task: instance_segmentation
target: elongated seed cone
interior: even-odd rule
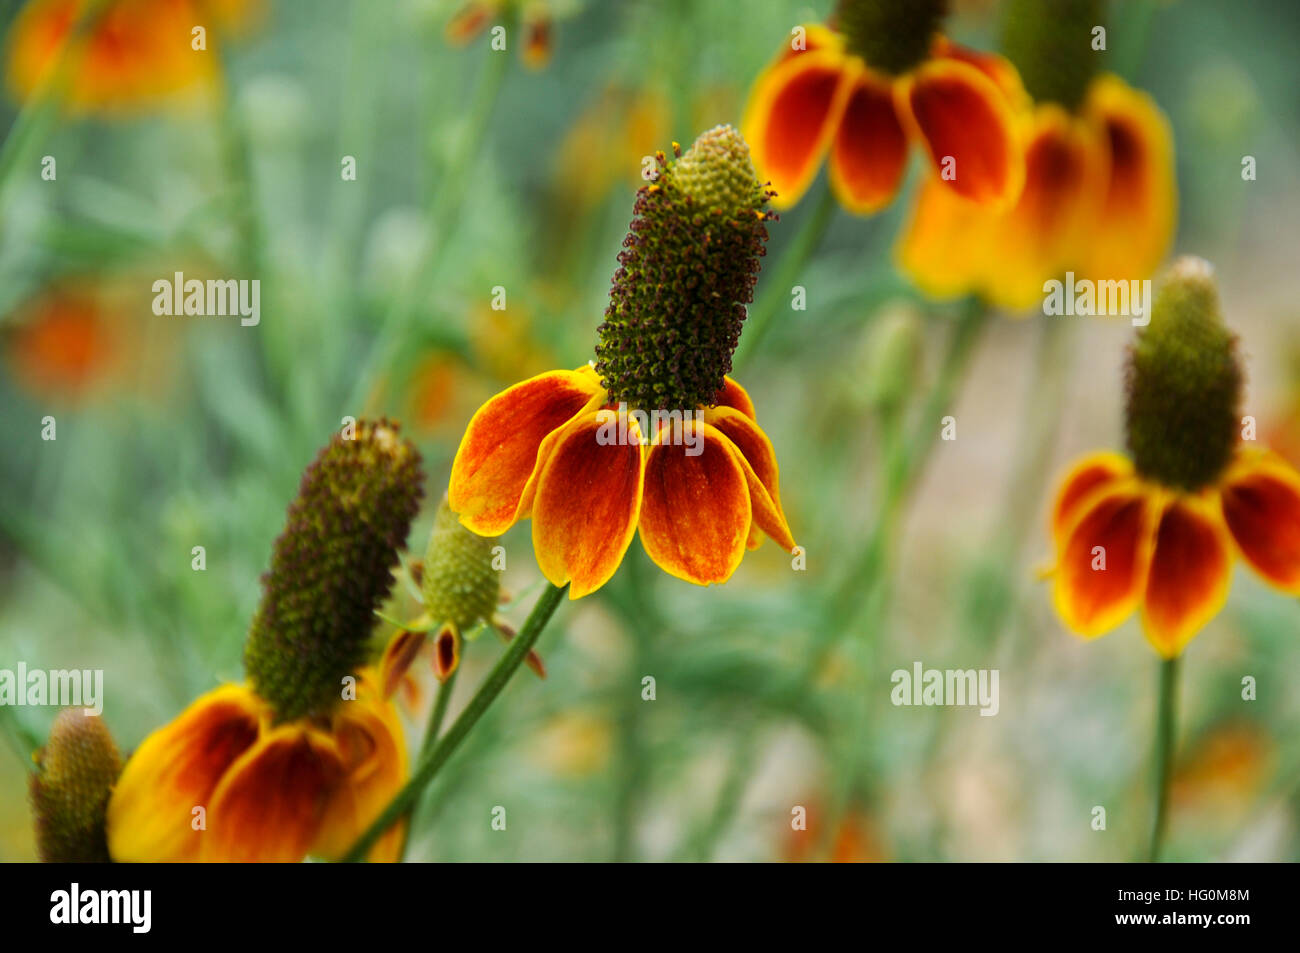
[[[244,657],[246,670],[257,693],[271,703],[280,720],[328,712],[341,697],[343,678],[356,672],[366,658],[368,641],[377,620],[374,614],[392,589],[394,568],[422,496],[423,475],[417,450],[398,435],[398,424],[385,420],[356,422],[354,435],[337,434],[303,474],[298,496],[289,507],[285,528],[275,543],[269,571],[263,575],[263,597],[250,626]]]
[[[1236,337],[1224,325],[1212,269],[1203,259],[1185,257],[1176,262],[1166,276],[1151,308],[1150,324],[1139,334],[1131,350],[1127,374],[1126,430],[1128,447],[1140,475],[1173,489],[1194,491],[1214,482],[1227,466],[1239,438],[1241,395],[1245,378],[1238,358]]]
[[[669,162],[661,155],[658,179],[638,191],[631,225],[614,277],[604,323],[600,326],[596,368],[612,400],[637,408],[689,410],[714,403],[728,373],[765,249],[768,192],[757,180],[744,139],[730,126],[718,126],[701,135],[685,154]]]
[[[840,0],[835,13],[835,25],[846,38],[849,49],[861,57],[875,69],[894,74],[903,72],[925,59],[947,12],[948,0]]]
[[[105,815],[111,789],[121,772],[122,764],[116,745],[100,717],[86,714],[80,707],[62,710],[54,721],[48,742],[37,755],[37,770],[30,781],[30,799],[34,815],[37,847],[43,862],[107,863],[110,859],[106,840]]]
[[[1072,110],[1082,102],[1088,86],[1104,61],[1106,53],[1093,48],[1095,28],[1105,26],[1103,0],[1005,0],[1003,17],[1001,49],[1017,68],[1027,91],[1036,102],[1054,102]]]

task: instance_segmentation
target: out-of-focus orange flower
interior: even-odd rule
[[[223,36],[248,24],[259,0],[106,0],[98,5],[90,0],[30,0],[16,18],[7,39],[7,80],[11,93],[24,102],[53,84],[50,92],[59,96],[70,111],[111,113],[148,107],[180,92],[209,85],[217,74],[217,47]],[[204,28],[203,49],[196,49],[195,28]]]
[[[873,823],[865,813],[859,810],[850,810],[841,818],[829,843],[829,854],[823,859],[832,863],[877,863],[885,861],[886,857]],[[819,860],[814,854],[816,848],[821,841],[816,821],[821,815],[821,807],[812,806],[808,812],[810,822],[807,830],[791,830],[786,841],[783,859],[790,863],[804,863]]]
[[[326,722],[311,717],[275,724],[270,706],[244,685],[224,685],[200,697],[174,720],[150,735],[132,755],[108,802],[109,852],[115,861],[187,862],[238,861],[297,862],[308,856],[340,857],[388,804],[406,779],[406,753],[402,730],[393,708],[381,695],[374,671],[360,673],[356,700],[342,703]],[[400,824],[381,838],[370,854],[371,861],[395,861],[400,850],[404,829]]]
[[[967,201],[1003,209],[1016,200],[1024,180],[1024,159],[1014,109],[1024,94],[1014,69],[1002,57],[965,50],[950,43],[937,32],[942,3],[931,17],[905,9],[910,0],[873,5],[900,8],[892,14],[921,34],[907,39],[901,56],[889,45],[889,37],[855,31],[857,4],[850,0],[839,7],[839,29],[806,24],[754,83],[742,125],[760,177],[768,179],[777,193],[772,203],[778,208],[792,207],[803,196],[829,152],[830,184],[842,207],[859,214],[874,213],[892,201],[902,181],[911,142],[921,146],[943,188]]]
[[[1107,452],[1090,455],[1074,465],[1060,484],[1050,519],[1056,554],[1053,595],[1058,614],[1069,629],[1088,639],[1109,632],[1139,609],[1146,637],[1160,655],[1173,659],[1226,602],[1234,563],[1239,556],[1269,584],[1293,595],[1300,594],[1300,473],[1271,451],[1243,447],[1239,440],[1241,376],[1234,338],[1223,325],[1208,265],[1197,259],[1178,261],[1151,309],[1150,322],[1131,351],[1127,373],[1127,440],[1131,458]]]
[[[1233,721],[1213,727],[1189,747],[1191,755],[1174,774],[1171,784],[1171,800],[1177,807],[1188,808],[1204,807],[1221,808],[1248,803],[1269,775],[1272,765],[1273,745],[1261,725],[1238,721]]]
[[[23,306],[13,318],[13,329],[6,349],[8,360],[17,379],[33,394],[41,397],[74,402],[115,380],[124,365],[129,345],[122,316],[110,313],[111,306],[102,295],[89,287],[69,286],[50,290]]]
[[[1008,210],[987,209],[959,199],[932,177],[924,184],[896,251],[900,266],[924,292],[937,298],[980,293],[994,304],[1020,313],[1042,304],[1045,283],[1070,271],[1090,280],[1130,279],[1152,274],[1170,247],[1176,214],[1172,137],[1166,119],[1152,100],[1111,74],[1095,77],[1077,113],[1049,101],[1034,107],[1021,127],[1026,161],[1025,186],[1016,203]]]

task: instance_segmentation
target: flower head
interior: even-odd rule
[[[200,697],[175,719],[146,738],[127,763],[108,806],[108,846],[117,861],[298,861],[308,854],[339,857],[381,811],[406,779],[406,751],[400,724],[375,671],[363,665],[377,609],[392,587],[392,570],[423,491],[419,455],[390,421],[362,421],[332,440],[305,473],[264,579],[263,598],[249,630],[244,659],[251,686],[225,684]],[[400,824],[376,844],[370,859],[394,859],[403,838]]]
[[[1161,655],[1174,658],[1226,602],[1234,561],[1240,557],[1273,586],[1300,594],[1300,475],[1270,451],[1242,447],[1237,439],[1238,407],[1242,385],[1234,338],[1224,327],[1209,266],[1198,259],[1182,259],[1175,265],[1157,297],[1149,326],[1140,334],[1130,356],[1126,420],[1131,458],[1113,453],[1094,454],[1076,463],[1061,483],[1053,509],[1052,530],[1055,542],[1054,601],[1061,619],[1076,633],[1091,638],[1114,629],[1139,608],[1146,636]]]
[[[184,90],[210,83],[216,75],[211,49],[220,41],[220,35],[245,26],[257,4],[252,0],[108,0],[100,5],[83,0],[29,0],[15,21],[8,38],[8,85],[15,96],[25,101],[54,84],[67,107],[74,112],[116,112],[148,106]],[[200,25],[206,29],[205,49],[194,49],[192,31]]]
[[[80,863],[109,862],[105,830],[105,815],[111,789],[121,771],[121,761],[116,745],[100,717],[87,714],[82,709],[70,708],[60,712],[53,724],[48,742],[36,755],[36,770],[30,781],[30,798],[36,822],[37,848],[42,861],[52,863]]]
[[[1176,206],[1172,140],[1168,122],[1152,100],[1113,75],[1097,71],[1098,57],[1088,42],[1093,28],[1102,22],[1099,0],[1016,0],[1007,7],[1003,48],[1018,69],[1032,101],[1022,101],[1017,127],[1025,160],[1024,187],[1014,203],[1004,208],[984,207],[962,201],[933,176],[924,183],[896,251],[900,266],[927,294],[943,298],[978,292],[997,305],[1021,313],[1042,304],[1044,283],[1072,270],[1091,280],[1128,279],[1152,274],[1166,253],[1172,237]]]
[[[783,209],[796,203],[814,179],[824,157],[829,153],[830,183],[841,205],[858,214],[873,213],[889,203],[900,187],[911,141],[923,148],[939,183],[954,195],[979,204],[1006,207],[1018,196],[1024,177],[1023,158],[1015,126],[1014,106],[1024,94],[1014,70],[1001,58],[965,50],[950,43],[938,32],[947,7],[945,0],[841,0],[834,27],[807,25],[797,28],[788,48],[772,61],[754,84],[743,123],[760,175],[770,180],[777,193],[774,204]]]
[[[725,581],[765,533],[789,551],[794,545],[779,501],[777,464],[771,445],[757,425],[749,395],[727,375],[753,286],[766,234],[765,194],[752,169],[744,141],[728,126],[703,133],[686,153],[662,162],[658,179],[639,190],[633,222],[613,282],[595,365],[543,373],[495,395],[472,418],[453,464],[448,501],[464,525],[480,535],[498,536],[520,519],[531,518],[534,547],[542,573],[555,585],[570,584],[571,599],[598,589],[613,575],[638,528],[647,554],[669,573],[700,585]]]

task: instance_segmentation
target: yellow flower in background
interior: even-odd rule
[[[1243,381],[1233,336],[1224,328],[1209,266],[1196,258],[1178,261],[1155,302],[1150,323],[1133,347],[1128,374],[1127,432],[1130,455],[1096,453],[1076,463],[1060,484],[1050,520],[1057,558],[1053,578],[1053,601],[1064,624],[1079,635],[1093,638],[1116,628],[1138,609],[1148,641],[1165,658],[1174,658],[1226,602],[1234,563],[1239,557],[1270,584],[1292,595],[1300,594],[1300,474],[1274,453],[1240,446],[1238,404]]]
[[[1024,95],[1014,70],[1000,57],[968,51],[948,42],[939,32],[945,5],[941,0],[843,0],[837,9],[835,26],[803,25],[755,82],[742,124],[760,177],[769,181],[777,194],[772,203],[779,209],[794,206],[810,186],[827,155],[831,186],[842,207],[859,214],[873,213],[891,202],[901,185],[911,142],[921,146],[942,188],[966,201],[1003,209],[1016,199],[1024,179],[1024,163],[1014,109]]]
[[[1008,209],[988,209],[954,199],[951,190],[931,176],[923,185],[896,250],[899,266],[928,296],[942,298],[977,293],[1007,310],[1022,312],[1042,305],[1045,283],[1070,271],[1092,281],[1139,279],[1153,273],[1169,249],[1176,218],[1173,143],[1168,122],[1152,99],[1112,74],[1095,73],[1096,55],[1080,40],[1102,16],[1096,0],[1068,0],[1046,6],[1039,0],[1008,4],[1008,49],[1035,101],[1019,125],[1025,159],[1025,185],[1017,201]]]
[[[25,102],[52,80],[62,87],[58,92],[67,108],[76,113],[114,113],[150,107],[176,94],[210,84],[216,76],[217,47],[225,35],[245,27],[261,4],[254,0],[82,0],[29,0],[13,23],[6,40],[7,80],[11,95]],[[195,27],[204,27],[204,49],[195,50]],[[62,58],[65,75],[56,80],[56,66]]]
[[[132,755],[112,793],[107,812],[108,850],[116,861],[301,861],[306,855],[339,858],[381,812],[407,779],[407,756],[400,722],[376,671],[364,664],[377,610],[392,587],[394,567],[423,493],[419,455],[390,421],[359,421],[352,432],[336,435],[306,471],[263,580],[263,595],[244,648],[249,685],[226,684],[200,697],[172,721],[149,736]],[[404,826],[398,825],[373,846],[370,860],[396,860],[401,848]]]

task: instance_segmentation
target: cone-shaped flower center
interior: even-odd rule
[[[32,775],[30,794],[36,825],[37,847],[43,862],[109,862],[106,834],[106,809],[111,789],[121,773],[121,759],[112,738],[100,717],[85,714],[79,707],[61,711],[53,724],[48,742],[38,755],[36,772]]]
[[[264,595],[251,624],[245,651],[245,666],[257,694],[270,703],[281,721],[329,711],[342,696],[343,677],[354,674],[365,660],[370,635],[377,620],[373,614],[391,590],[393,568],[419,504],[423,479],[418,451],[399,436],[396,423],[357,421],[354,433],[337,434],[304,473],[297,498],[289,507],[285,529],[274,545],[270,571],[263,576]]]
[[[928,56],[935,36],[947,11],[947,0],[841,0],[836,13],[836,24],[847,40],[848,48],[874,68],[892,74],[899,74],[915,66]]]
[[[744,139],[730,126],[720,126],[702,134],[685,154],[669,162],[661,154],[658,179],[639,189],[631,225],[614,277],[604,323],[600,326],[596,368],[611,399],[635,408],[688,410],[713,404],[730,367],[765,248],[768,193],[756,177]]]
[[[482,621],[491,619],[496,609],[500,588],[500,573],[492,566],[495,537],[480,537],[461,524],[444,498],[437,511],[424,563],[422,589],[427,614],[437,623],[452,622],[463,632]]]
[[[1105,54],[1094,48],[1096,27],[1104,27],[1103,0],[1007,0],[1004,9],[1002,50],[1017,68],[1027,91],[1036,102],[1056,102],[1072,111],[1078,107]]]
[[[1140,333],[1132,349],[1127,372],[1128,397],[1126,415],[1128,447],[1139,474],[1168,487],[1193,492],[1216,481],[1229,462],[1238,439],[1243,375],[1236,351],[1236,339],[1224,325],[1210,265],[1198,258],[1183,258],[1173,266],[1153,304],[1149,326]]]

